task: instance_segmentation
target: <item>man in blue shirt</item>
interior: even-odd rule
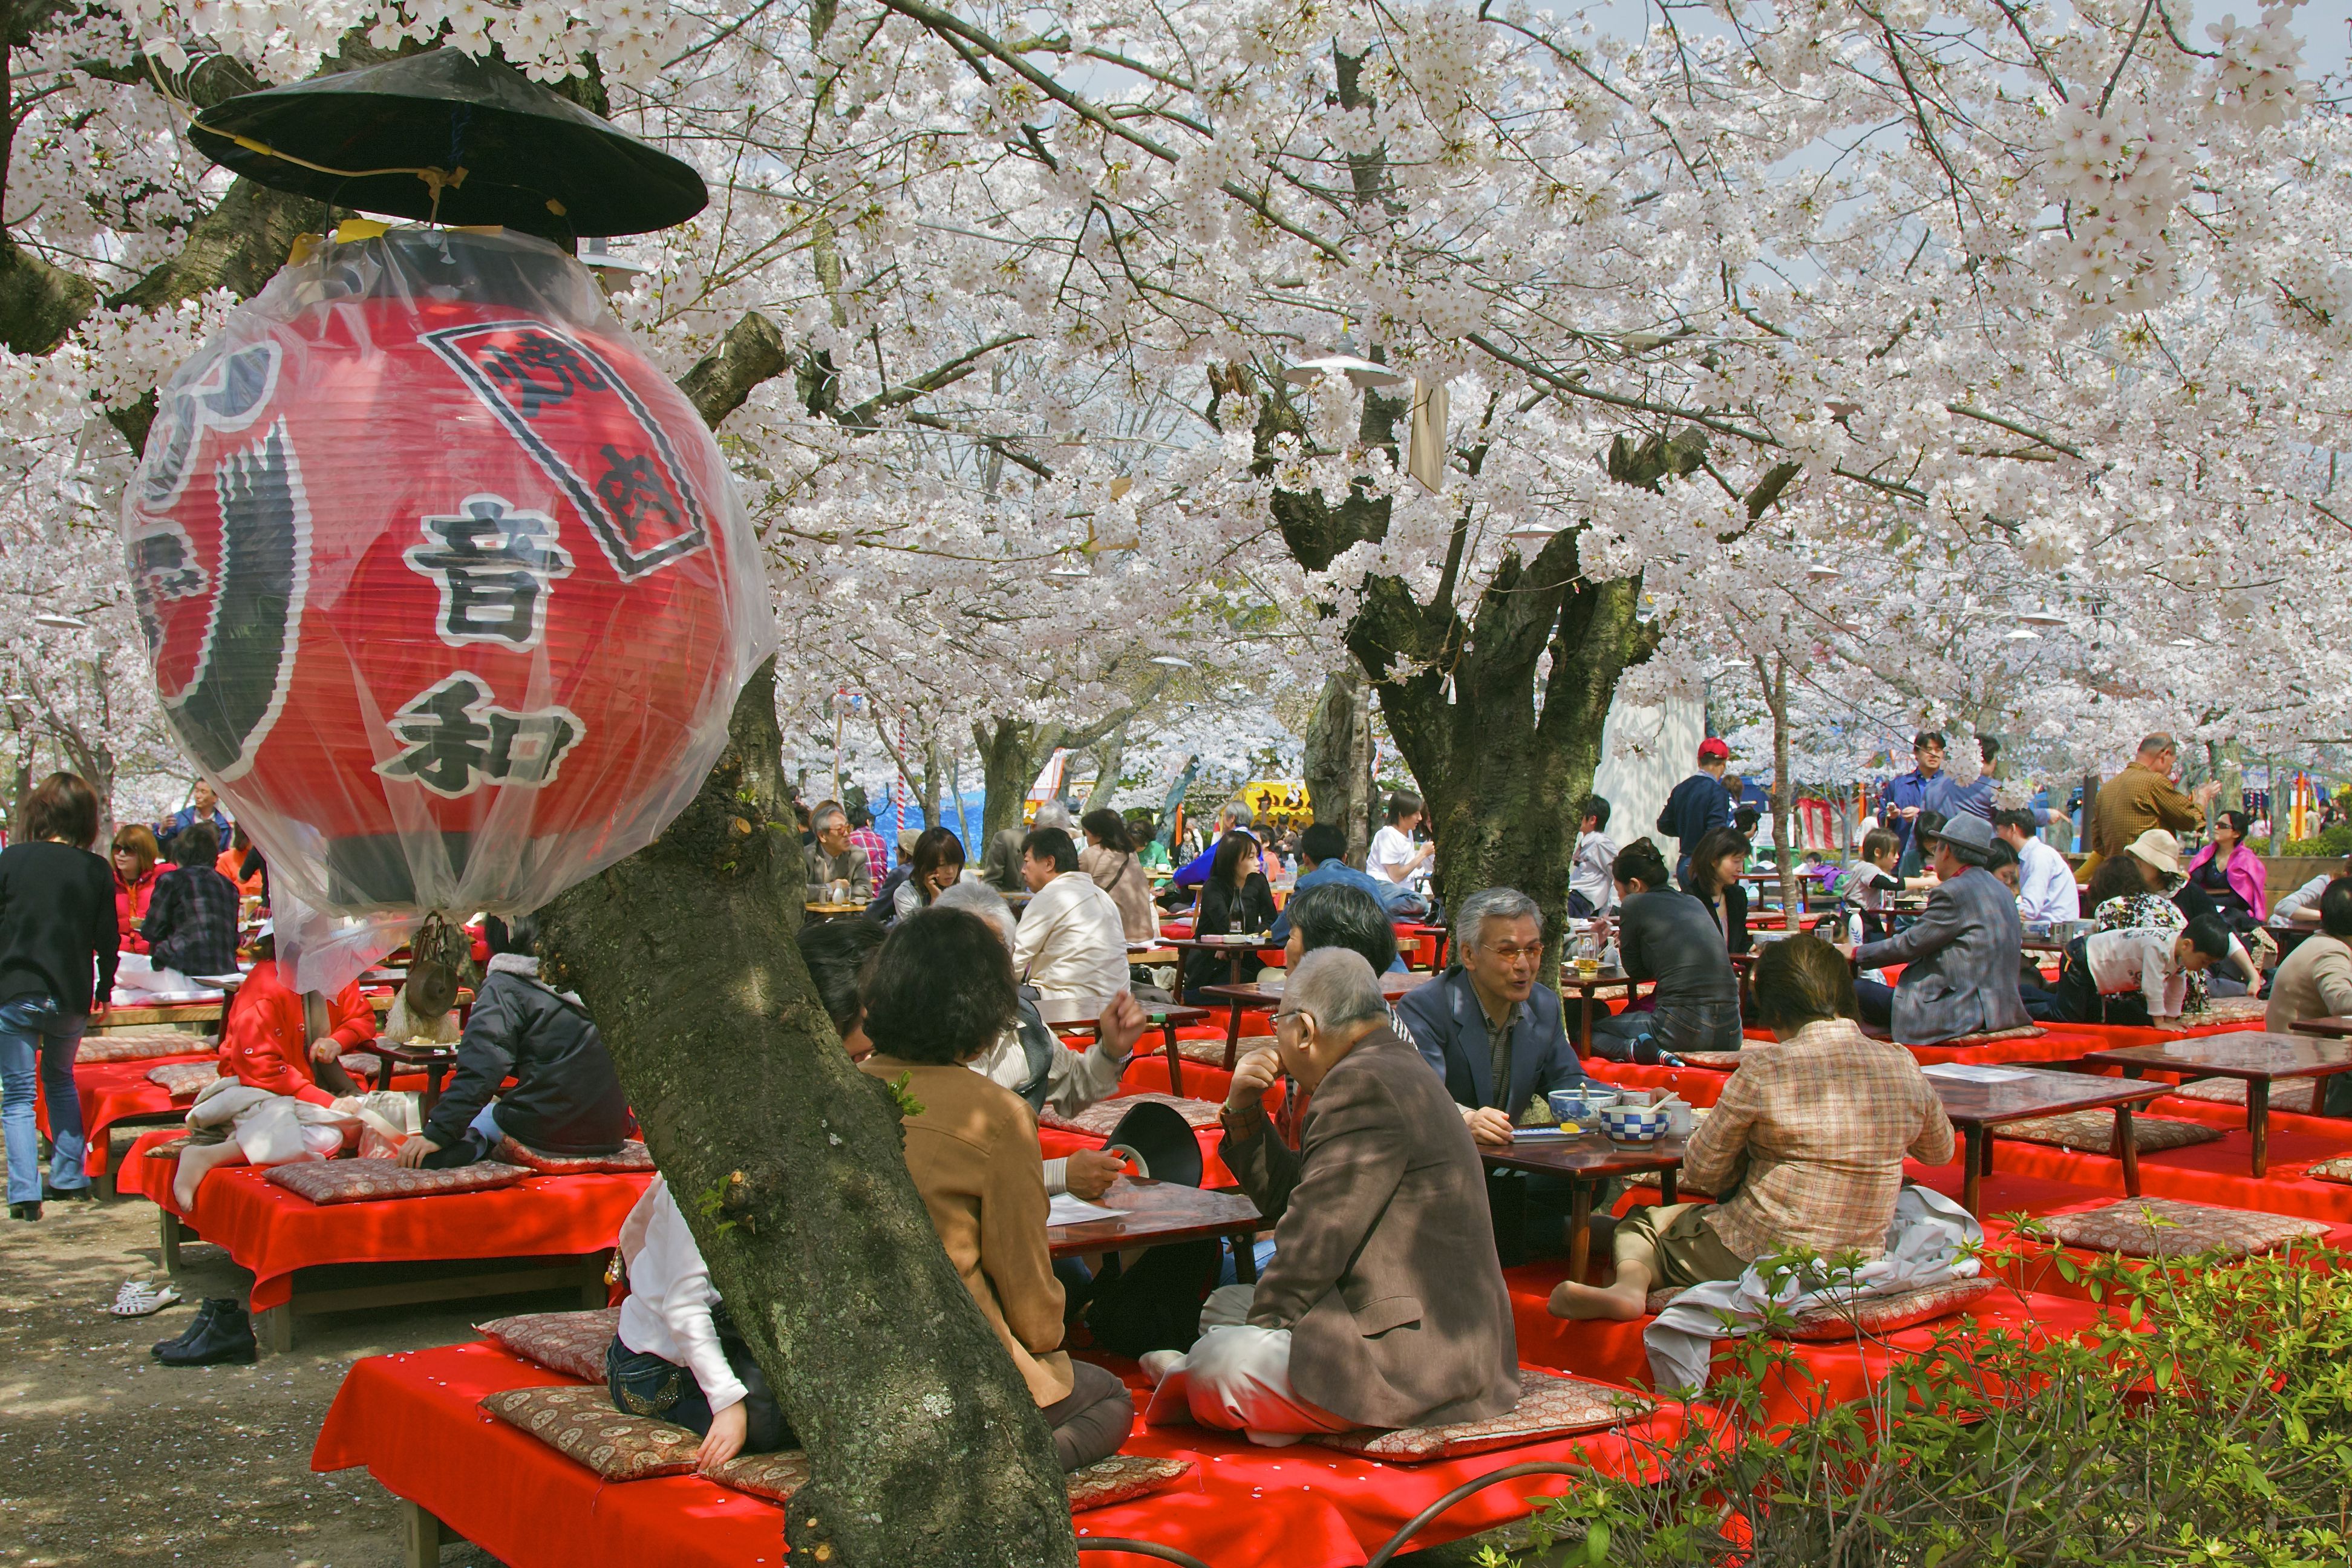
[[[1914,837],[1916,819],[1922,809],[1930,809],[1927,792],[1940,775],[1946,751],[1946,738],[1938,731],[1925,731],[1914,737],[1915,770],[1890,780],[1882,792],[1879,813],[1882,826],[1895,836],[1902,851],[1897,874],[1907,878],[1919,874],[1919,850]]]
[[[228,847],[231,837],[231,822],[218,809],[216,794],[207,781],[198,779],[194,784],[190,798],[191,803],[155,827],[158,841],[166,850],[179,832],[199,820],[214,827],[217,847]]]
[[[1172,873],[1171,883],[1178,888],[1205,887],[1219,842],[1228,831],[1240,831],[1255,839],[1256,835],[1251,831],[1254,819],[1253,810],[1243,800],[1234,799],[1220,810],[1214,831],[1209,835],[1207,846],[1202,852]]]
[[[1709,737],[1703,741],[1697,752],[1697,772],[1681,782],[1671,794],[1655,824],[1655,831],[1678,839],[1675,878],[1687,888],[1691,853],[1708,830],[1729,825],[1729,799],[1722,782],[1729,758],[1728,745],[1719,738]]]
[[[1926,809],[1942,814],[1947,820],[1962,814],[1977,816],[1990,822],[1994,813],[1995,767],[2000,743],[1994,738],[1980,735],[1977,739],[1980,755],[1979,773],[1963,784],[1951,771],[1938,774],[1927,791]]]
[[[1346,835],[1335,823],[1317,823],[1304,831],[1299,843],[1299,858],[1305,868],[1297,878],[1290,893],[1292,898],[1314,887],[1330,884],[1353,885],[1372,897],[1393,919],[1397,901],[1414,898],[1410,889],[1349,866],[1345,861]],[[1286,942],[1290,926],[1286,908],[1276,920],[1268,935],[1275,945]],[[1400,961],[1393,967],[1401,971],[1403,966]]]

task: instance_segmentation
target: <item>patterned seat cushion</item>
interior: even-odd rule
[[[1622,1179],[1628,1187],[1643,1187],[1662,1189],[1662,1173],[1654,1170],[1629,1173]],[[1713,1194],[1692,1184],[1686,1177],[1677,1177],[1677,1202],[1685,1202],[1695,1198],[1711,1198]]]
[[[1736,1070],[1743,1059],[1743,1052],[1696,1051],[1677,1053],[1678,1058],[1686,1066],[1727,1072]]]
[[[191,1099],[220,1075],[216,1058],[198,1061],[169,1063],[150,1068],[145,1075],[148,1079],[164,1088],[173,1100]]]
[[[2052,1236],[2067,1246],[2137,1258],[2181,1258],[2208,1255],[2232,1258],[2272,1250],[2295,1239],[2326,1234],[2325,1223],[2157,1198],[2123,1199],[2088,1210],[2051,1215],[2043,1223]]]
[[[1116,1455],[1066,1476],[1072,1512],[1085,1511],[1168,1489],[1195,1469],[1192,1460]],[[785,1503],[808,1479],[811,1466],[804,1451],[796,1449],[739,1457],[708,1474],[709,1479],[721,1485],[778,1503]]]
[[[2215,1078],[2181,1085],[2173,1091],[2178,1097],[2209,1102],[2244,1105],[2248,1100],[2249,1083],[2242,1079]],[[2273,1083],[2268,1105],[2273,1110],[2310,1114],[2315,1106],[2318,1084],[2312,1079],[2294,1079]]]
[[[76,1053],[76,1063],[110,1063],[201,1054],[211,1055],[217,1049],[214,1042],[205,1037],[181,1031],[152,1030],[83,1037]]]
[[[1064,1116],[1049,1109],[1040,1114],[1040,1125],[1096,1136],[1108,1136],[1131,1108],[1143,1102],[1156,1102],[1171,1106],[1183,1116],[1188,1125],[1197,1129],[1218,1124],[1220,1106],[1213,1101],[1172,1096],[1154,1091],[1122,1096],[1099,1102],[1075,1116]]]
[[[2114,1151],[2116,1126],[2114,1112],[2105,1110],[2084,1110],[2001,1124],[1990,1129],[1995,1137],[2038,1142],[2092,1153],[2107,1154]],[[2143,1154],[2218,1141],[2224,1136],[2221,1130],[2197,1123],[2137,1115],[2133,1119],[2133,1142],[2137,1152]]]
[[[1381,1460],[1419,1463],[1545,1441],[1621,1425],[1648,1414],[1654,1403],[1638,1394],[1571,1376],[1522,1367],[1520,1401],[1513,1411],[1485,1421],[1391,1430],[1366,1429],[1309,1436],[1308,1442]]]
[[[490,1161],[448,1169],[404,1169],[390,1159],[334,1159],[273,1166],[267,1173],[267,1180],[318,1205],[408,1198],[496,1189],[521,1181],[532,1173],[520,1167]]]
[[[1802,1342],[1834,1342],[1864,1335],[1884,1335],[1953,1314],[1995,1293],[2001,1287],[1999,1279],[1977,1278],[1947,1281],[1909,1290],[1868,1298],[1843,1306],[1819,1308],[1798,1316],[1785,1337]]]
[[[1182,1058],[1221,1068],[1225,1064],[1226,1042],[1221,1037],[1180,1038],[1178,1044],[1179,1054]],[[1255,1051],[1274,1048],[1275,1041],[1271,1036],[1244,1036],[1239,1038],[1234,1048],[1235,1061]],[[1138,1056],[1151,1054],[1143,1047],[1138,1046]]]
[[[2186,1027],[2197,1027],[2226,1023],[2259,1025],[2266,1016],[2269,1004],[2265,999],[2252,996],[2210,997],[2204,1010],[2181,1018],[2181,1025]]]
[[[502,1138],[495,1152],[497,1160],[524,1167],[541,1175],[593,1173],[651,1173],[656,1167],[649,1152],[642,1141],[625,1141],[618,1152],[604,1156],[562,1156],[545,1153],[530,1148],[509,1138]]]
[[[603,1481],[623,1482],[686,1473],[693,1469],[701,1437],[683,1426],[616,1411],[605,1388],[570,1385],[511,1390],[487,1395],[478,1403],[481,1409],[592,1469]]]
[[[174,1160],[192,1144],[193,1139],[184,1136],[148,1147],[143,1152],[143,1158],[159,1160],[167,1159]]]
[[[475,1326],[479,1331],[512,1353],[545,1368],[590,1382],[602,1383],[605,1375],[606,1350],[617,1331],[619,1307],[598,1310],[524,1314],[496,1319]]]

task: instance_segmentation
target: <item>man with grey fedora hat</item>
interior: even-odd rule
[[[1858,969],[1899,963],[1905,966],[1896,986],[1864,979],[1856,982],[1856,1001],[1865,1022],[1890,1026],[1896,1042],[1927,1046],[1967,1035],[2023,1026],[2031,1023],[2017,985],[2023,932],[2015,898],[1986,867],[1993,838],[1990,822],[1964,813],[1942,824],[1924,847],[1939,880],[1921,915],[1908,929],[1889,940],[1862,945],[1853,955]]]

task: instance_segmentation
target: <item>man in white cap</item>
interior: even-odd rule
[[[1894,1039],[1906,1045],[1929,1045],[1968,1035],[2026,1026],[2031,1022],[2017,984],[2023,931],[2015,897],[1985,866],[1993,842],[1990,823],[1970,814],[1946,822],[1925,846],[1939,880],[1916,922],[1887,941],[1864,944],[1853,955],[1859,969],[1900,963],[1905,966],[1897,986],[1864,979],[1856,981],[1856,999],[1864,1022],[1891,1026]]]

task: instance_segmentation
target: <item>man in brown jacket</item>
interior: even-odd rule
[[[2205,810],[2220,790],[2219,781],[2210,781],[2192,795],[2181,792],[2172,782],[2178,763],[2177,743],[2169,734],[2156,731],[2143,738],[2132,763],[2100,786],[2090,819],[2091,861],[2083,868],[2086,877],[2101,858],[2121,853],[2144,832],[2160,827],[2177,834],[2203,825]]]
[[[1181,1366],[1192,1419],[1276,1446],[1314,1432],[1472,1422],[1514,1409],[1519,1387],[1511,1311],[1494,1243],[1479,1154],[1442,1082],[1389,1026],[1387,1006],[1369,963],[1354,951],[1329,947],[1307,954],[1288,979],[1276,1021],[1277,1053],[1255,1053],[1237,1068],[1223,1113],[1223,1157],[1264,1214],[1277,1220],[1275,1258],[1255,1288],[1229,1287],[1211,1298],[1202,1338],[1188,1356],[1146,1358],[1157,1376]],[[1260,1101],[1281,1070],[1312,1093],[1297,1152],[1274,1135]]]

